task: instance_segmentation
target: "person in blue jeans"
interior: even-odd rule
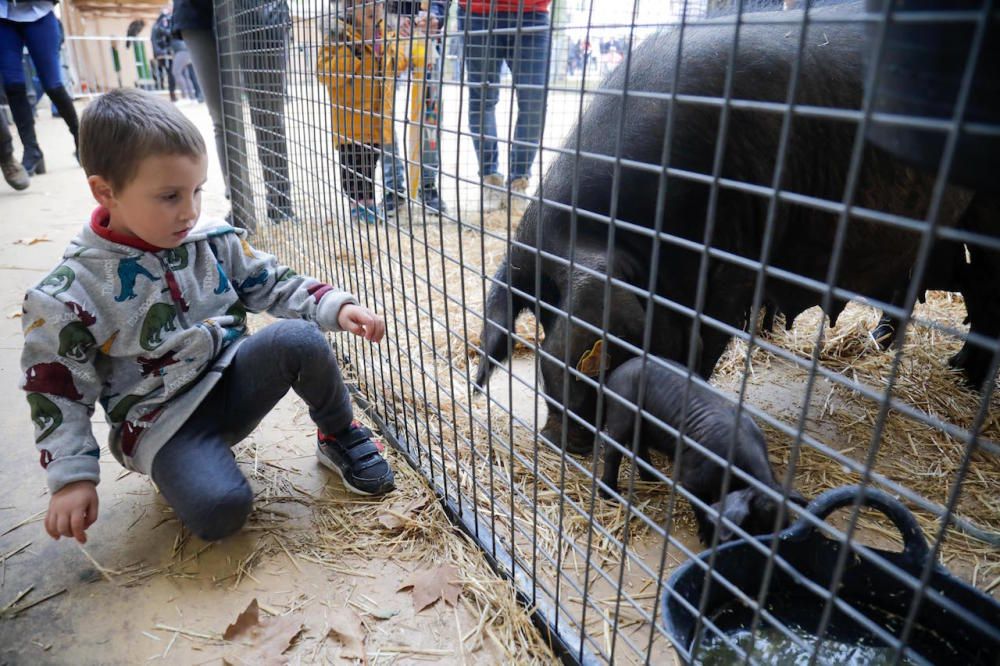
[[[7,0],[0,0],[0,74],[3,78],[5,93],[24,148],[22,164],[29,175],[45,173],[44,157],[35,134],[33,108],[28,98],[27,83],[22,62],[22,50],[27,48],[45,91],[68,127],[76,144],[78,133],[78,117],[71,98],[63,84],[59,55],[60,26],[53,12],[54,3],[47,0],[21,0],[15,3]]]
[[[493,210],[506,206],[508,185],[513,212],[521,214],[527,206],[527,189],[543,126],[550,39],[550,0],[459,0],[459,27],[463,35],[465,71],[469,89],[468,120],[483,185],[483,210]],[[511,71],[517,102],[517,114],[509,154],[509,181],[500,174],[495,109],[499,99],[500,69],[505,62]]]

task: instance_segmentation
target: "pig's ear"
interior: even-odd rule
[[[740,490],[730,492],[720,501],[712,505],[711,508],[736,525],[742,525],[749,515],[753,493],[751,487]],[[733,533],[730,526],[720,521],[719,528],[719,541],[724,542],[733,538]]]

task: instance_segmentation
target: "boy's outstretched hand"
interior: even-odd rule
[[[77,481],[68,484],[51,496],[48,511],[45,520],[45,529],[52,538],[58,540],[61,536],[73,537],[81,544],[86,543],[87,539],[85,532],[97,519],[99,502],[95,484],[90,481]]]
[[[338,314],[338,323],[342,329],[359,336],[371,342],[379,343],[385,335],[385,322],[381,317],[365,307],[353,304],[343,305]]]

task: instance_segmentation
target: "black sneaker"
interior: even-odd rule
[[[407,198],[403,194],[388,192],[384,198],[382,209],[386,218],[391,218],[400,210],[406,210]]]
[[[368,428],[355,421],[346,432],[333,436],[318,432],[317,439],[318,446],[317,455],[320,463],[339,474],[346,488],[353,493],[363,495],[382,495],[394,490],[394,475],[387,462],[381,454],[385,446],[376,439]]]
[[[421,194],[421,200],[424,206],[431,211],[443,215],[447,215],[447,209],[443,200],[440,196],[436,188],[432,187],[423,187]]]

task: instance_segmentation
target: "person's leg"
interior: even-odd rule
[[[352,143],[345,143],[338,146],[338,154],[339,160],[342,190],[348,199],[349,205],[353,208],[358,204],[361,193],[356,162],[358,148],[356,144]]]
[[[497,132],[495,110],[499,97],[498,85],[501,59],[496,58],[496,36],[490,34],[490,20],[486,17],[471,14],[462,17],[462,30],[468,25],[468,33],[463,33],[463,42],[466,76],[469,88],[468,122],[480,168],[480,178],[498,173]]]
[[[382,144],[382,167],[383,185],[386,192],[386,197],[388,201],[390,193],[403,197],[407,195],[405,167],[405,160],[400,157],[396,149],[394,128],[391,142]]]
[[[74,145],[78,150],[79,124],[78,118],[72,98],[64,86],[61,85],[54,88],[47,89],[46,92],[55,107],[58,109],[59,115],[65,122],[74,140]]]
[[[74,144],[78,144],[78,117],[70,95],[63,84],[62,71],[59,55],[59,26],[54,14],[50,13],[35,22],[24,24],[24,40],[45,92],[57,109],[74,139]]]
[[[340,145],[341,176],[343,189],[350,202],[350,213],[351,219],[365,222],[370,224],[377,222],[377,207],[375,203],[374,177],[376,164],[376,155],[372,149],[356,142]]]
[[[0,113],[0,160],[6,161],[13,158],[14,151],[13,144],[13,137],[8,126],[6,118]]]
[[[181,50],[174,53],[172,68],[174,78],[180,88],[184,98],[191,99],[195,98],[194,90],[185,74],[185,69],[191,62],[190,52]]]
[[[433,127],[423,133],[421,145],[421,200],[427,208],[445,213],[445,205],[439,194],[438,183],[440,160],[440,124],[441,115],[443,58],[441,39],[431,42],[437,57],[426,73],[425,98],[425,116],[429,115],[428,109],[432,109],[433,118],[428,116],[427,121],[433,121]]]
[[[7,183],[16,190],[26,189],[30,184],[29,176],[23,167],[16,159],[14,154],[13,138],[5,118],[0,114],[0,168]]]
[[[259,159],[263,168],[268,219],[278,221],[294,217],[288,168],[288,156],[285,123],[285,98],[287,58],[287,25],[264,25],[257,23],[240,29],[241,59],[251,118],[256,134]],[[266,18],[262,12],[255,10],[242,15],[248,20],[262,21]]]
[[[199,104],[204,102],[204,95],[201,89],[201,87],[189,55],[188,60],[188,64],[184,69],[185,74],[190,81],[195,94],[195,98]]]
[[[522,29],[513,37],[512,56],[509,63],[516,92],[518,110],[511,150],[510,180],[530,178],[531,167],[537,153],[544,120],[547,69],[549,50],[549,14],[544,12],[530,12],[523,15],[521,23]]]
[[[167,79],[169,96],[172,102],[177,102],[176,86],[177,88],[176,80],[173,73],[173,60],[172,56],[168,56],[162,61],[167,72]]]
[[[213,125],[213,130],[220,164],[226,184],[226,195],[229,196],[229,185],[223,122],[221,88],[216,41],[210,30],[184,30],[183,36],[188,47],[192,61],[200,81]],[[171,93],[173,90],[175,79],[171,65],[168,70],[171,78]]]
[[[229,445],[217,428],[217,420],[223,405],[222,394],[213,391],[185,424],[154,456],[151,471],[151,477],[184,526],[201,539],[208,541],[218,540],[237,532],[244,524],[252,509],[253,491],[237,464]]]
[[[291,387],[309,407],[310,416],[319,429],[317,440],[320,462],[338,472],[350,490],[363,494],[383,494],[393,488],[393,474],[372,438],[372,433],[354,422],[349,392],[341,376],[336,358],[326,337],[315,324],[299,320],[282,320],[265,328],[242,343],[214,394],[218,393],[220,409],[216,410],[215,417],[224,442],[231,445],[245,438]]]
[[[248,436],[289,390],[293,389],[308,405],[311,418],[324,433],[340,432],[350,426],[353,416],[350,398],[331,347],[323,333],[315,324],[301,320],[281,320],[262,329],[242,342],[219,387],[219,391],[225,395],[223,412],[217,416],[220,430],[228,443],[234,444]]]
[[[29,101],[21,55],[24,44],[22,24],[0,18],[0,70],[4,83],[4,89],[23,147],[22,165],[29,175],[41,174],[45,172],[44,159],[36,138],[32,107]]]

